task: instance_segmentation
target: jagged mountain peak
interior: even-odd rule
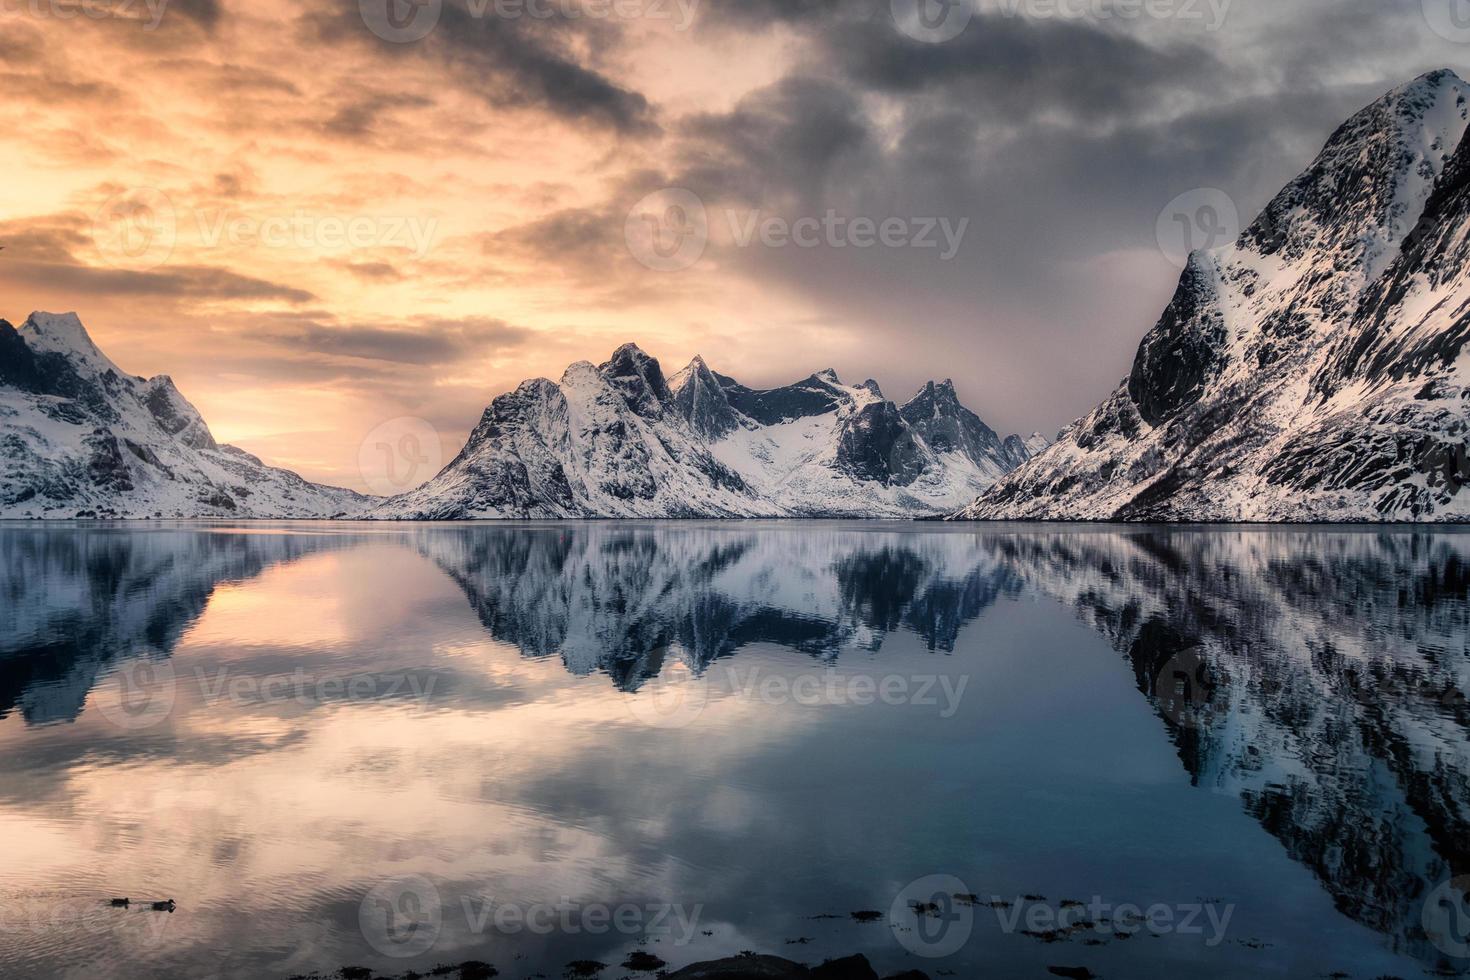
[[[1442,68],[1395,88],[1356,113],[1333,133],[1313,163],[1279,193],[1241,237],[1240,247],[1292,261],[1312,251],[1330,252],[1340,264],[1358,262],[1365,266],[1365,278],[1372,279],[1393,257],[1399,244],[1417,221],[1434,182],[1463,137],[1470,117],[1470,87],[1452,70]]]
[[[618,348],[598,370],[618,389],[633,410],[641,415],[656,415],[662,412],[663,406],[671,397],[671,392],[658,361],[633,343],[627,343]]]
[[[987,519],[1296,521],[1464,520],[1470,513],[1470,471],[1464,459],[1470,420],[1470,362],[1463,353],[1470,336],[1470,199],[1461,186],[1469,169],[1470,85],[1444,69],[1395,88],[1341,125],[1309,168],[1286,186],[1235,245],[1193,255],[1164,314],[1142,341],[1130,377],[1107,400],[1060,435],[1057,445],[999,481],[962,516]]]
[[[110,370],[120,375],[121,371],[97,346],[75,312],[55,314],[36,310],[31,314],[18,331],[30,348],[37,353],[54,353],[68,357],[74,367],[93,373],[102,374]]]
[[[430,483],[384,503],[374,514],[384,518],[920,516],[943,512],[942,500],[964,499],[968,487],[985,487],[1027,455],[1023,443],[1005,445],[974,415],[956,404],[940,426],[914,424],[883,393],[875,381],[848,388],[831,368],[778,388],[752,389],[710,369],[704,357],[696,357],[666,382],[658,361],[634,345],[624,345],[600,368],[585,361],[568,368],[559,387],[560,398],[499,398],[471,445]]]
[[[310,484],[292,472],[270,468],[243,451],[217,444],[201,416],[165,374],[147,380],[124,374],[95,345],[77,315],[36,312],[17,331],[7,323],[0,324],[0,517],[185,517],[327,518],[361,511],[363,498],[349,491]]]
[[[730,405],[726,391],[718,375],[713,372],[701,356],[696,355],[687,366],[670,379],[669,388],[672,393],[674,407],[696,432],[708,439],[718,439],[742,425],[742,420]]]

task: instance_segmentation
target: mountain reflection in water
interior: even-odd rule
[[[424,720],[552,702],[556,710],[535,716],[537,729],[604,725],[590,714],[597,698],[612,696],[635,707],[667,685],[713,684],[717,665],[804,663],[822,672],[853,663],[985,675],[1003,656],[1025,668],[1024,650],[967,642],[970,627],[1001,603],[1065,609],[1116,651],[1195,790],[1228,797],[1327,893],[1338,914],[1376,933],[1383,948],[1428,965],[1447,962],[1422,925],[1427,896],[1470,866],[1470,536],[1442,530],[930,527],[806,524],[582,524],[525,526],[0,526],[0,823],[41,847],[57,833],[74,860],[111,846],[70,824],[40,832],[40,806],[108,808],[108,798],[79,800],[73,784],[100,771],[152,764],[220,769],[304,743],[330,723],[318,709],[351,702],[414,703],[415,715],[378,714],[358,728],[403,748]],[[242,707],[178,688],[159,722],[112,724],[139,665],[176,681],[276,677],[399,677],[309,703]],[[605,837],[630,851],[593,856],[617,892],[634,880],[656,898],[668,858],[637,853],[651,843],[624,828]],[[351,927],[357,881],[343,879],[296,899],[295,913]],[[540,674],[533,691],[508,664],[484,665],[485,637],[600,688],[562,686]],[[531,810],[584,823],[619,819],[569,781]],[[45,894],[67,861],[0,869],[0,896]],[[9,955],[37,970],[67,962],[63,935],[21,942]],[[340,942],[321,961],[274,952],[239,966],[327,966],[353,950]],[[470,606],[478,635],[464,629],[442,591],[445,575]],[[699,736],[701,700],[672,728],[653,729],[667,739]],[[555,853],[572,839],[533,821],[523,830]],[[747,738],[781,738],[769,709],[751,717]],[[647,778],[674,779],[699,758],[660,759]],[[966,806],[962,779],[932,802],[935,807]],[[910,733],[918,743],[947,737],[930,717]],[[241,831],[218,845],[246,851],[267,846]],[[315,801],[317,820],[355,819]],[[127,837],[128,818],[111,813],[105,825]],[[775,909],[790,921],[828,909]],[[866,791],[884,805],[883,770]],[[128,796],[126,806],[182,805]],[[238,924],[204,939],[227,945]],[[633,794],[643,773],[625,770]],[[405,839],[434,832],[409,826]]]

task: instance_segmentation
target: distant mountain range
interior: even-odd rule
[[[1173,300],[1139,349],[1131,374],[1108,400],[1060,435],[1056,445],[1000,481],[957,518],[1158,521],[1457,521],[1470,520],[1470,460],[1467,456],[1470,398],[1470,140],[1466,140],[1470,86],[1446,69],[1394,90],[1344,123],[1311,166],[1287,186],[1233,245],[1191,256]]]
[[[1031,457],[1046,441],[1040,437],[1003,439],[958,401],[952,382],[930,383],[902,407],[885,399],[876,381],[846,387],[831,369],[779,389],[754,390],[711,370],[700,357],[667,380],[658,362],[633,345],[625,345],[600,367],[584,361],[570,366],[559,381],[532,380],[494,401],[456,459],[427,484],[372,508],[372,517],[413,519],[630,517],[637,518],[736,517],[911,517],[946,513]]]
[[[1173,300],[1140,346],[1132,371],[1108,400],[1057,437],[1002,438],[959,402],[951,382],[931,383],[902,405],[887,400],[875,381],[848,387],[829,369],[782,388],[753,390],[695,360],[671,378],[639,347],[626,344],[601,365],[574,363],[557,382],[537,378],[494,400],[458,456],[428,483],[393,498],[376,498],[313,484],[214,440],[205,422],[166,377],[127,377],[95,347],[75,315],[33,314],[19,330],[0,321],[0,517],[174,517],[422,519],[831,517],[1158,521],[1470,521],[1470,375],[1470,104],[1470,85],[1443,69],[1394,90],[1344,123],[1311,166],[1283,190],[1234,244],[1191,255]]]
[[[754,390],[710,370],[700,358],[667,381],[657,361],[628,344],[599,367],[583,361],[568,368],[560,382],[531,380],[493,402],[457,457],[428,483],[395,498],[378,498],[314,484],[215,440],[204,420],[165,375],[149,379],[126,375],[96,347],[76,316],[35,313],[18,329],[0,319],[0,517],[484,519],[630,517],[646,518],[835,516],[895,518],[942,515],[962,506],[1046,445],[1044,438],[1000,437],[960,403],[951,382],[929,383],[902,407],[885,399],[874,380],[849,388],[830,369],[780,389]]]

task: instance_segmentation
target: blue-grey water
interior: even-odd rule
[[[754,949],[809,963],[861,951],[886,975],[1046,977],[1050,967],[1083,967],[1102,977],[1413,977],[1470,972],[1470,604],[1470,534],[1420,529],[1282,529],[690,523],[686,524],[0,526],[0,969],[4,977],[287,977],[359,965],[386,976],[479,959],[508,977],[561,976],[569,961],[600,961],[602,977],[652,976],[621,965],[640,950],[673,967]]]

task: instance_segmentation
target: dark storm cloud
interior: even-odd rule
[[[462,88],[497,106],[541,108],[567,121],[608,126],[621,134],[648,135],[658,131],[646,96],[621,86],[585,62],[587,55],[578,49],[600,48],[599,37],[608,33],[608,28],[585,19],[496,17],[492,3],[487,13],[475,14],[463,3],[444,2],[435,27],[422,39],[411,43],[395,43],[379,39],[367,28],[356,0],[304,15],[301,22],[314,37],[336,43],[365,42],[392,57],[421,57],[456,72]]]
[[[212,266],[164,263],[153,269],[122,268],[108,265],[96,250],[89,219],[80,214],[69,213],[0,224],[0,241],[6,245],[4,261],[0,261],[0,283],[44,293],[53,291],[65,304],[67,297],[153,297],[183,301],[236,300],[278,300],[294,304],[309,302],[315,297],[309,291]]]
[[[296,353],[312,353],[416,365],[443,365],[521,345],[530,337],[528,332],[496,318],[426,319],[412,324],[339,324],[305,318],[292,322],[284,317],[257,328],[259,338]]]
[[[373,134],[380,120],[397,110],[426,108],[433,105],[433,100],[420,96],[395,93],[371,93],[354,99],[336,110],[323,124],[323,129],[332,135],[352,139],[360,139]]]
[[[934,350],[975,365],[968,385],[984,415],[1000,428],[1058,427],[1098,402],[1124,372],[1138,338],[1153,324],[1178,275],[1159,249],[1154,231],[1161,211],[1175,195],[1197,188],[1221,188],[1235,200],[1244,224],[1309,161],[1337,124],[1388,89],[1467,51],[1433,43],[1418,0],[1302,0],[1296,3],[1232,0],[1219,31],[1184,21],[1005,16],[991,2],[951,41],[926,44],[897,30],[887,0],[797,3],[745,0],[709,9],[699,27],[732,35],[775,27],[796,32],[806,46],[787,79],[745,96],[729,112],[688,116],[677,125],[667,183],[691,188],[717,209],[732,201],[790,218],[835,210],[868,217],[938,215],[971,221],[961,254],[948,265],[905,250],[739,248],[718,255],[722,267],[805,296],[833,323],[863,335],[871,357],[893,356],[896,388],[910,388],[932,370]],[[1075,350],[1097,350],[1083,366]]]
[[[168,0],[167,11],[187,18],[206,30],[213,31],[220,21],[222,12],[219,0]]]

